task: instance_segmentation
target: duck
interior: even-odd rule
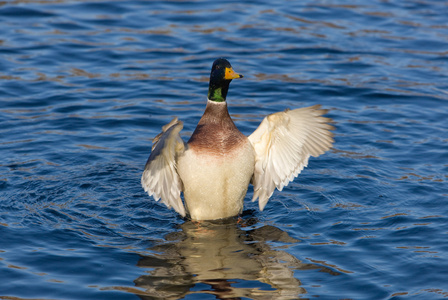
[[[188,142],[184,142],[180,135],[184,123],[176,117],[169,123],[162,127],[162,132],[154,138],[152,148],[141,178],[141,183],[144,190],[157,201],[164,203],[168,208],[172,208],[183,217],[198,221],[222,219],[239,216],[242,212],[246,195],[249,185],[253,184],[253,194],[252,201],[258,200],[260,212],[264,209],[275,189],[282,191],[308,164],[310,156],[317,157],[330,149],[334,143],[332,120],[324,116],[328,111],[316,105],[273,113],[265,117],[255,131],[247,137],[236,126],[228,112],[227,95],[231,80],[243,78],[243,75],[236,73],[227,59],[219,58],[214,61],[211,69],[207,101],[204,112]]]

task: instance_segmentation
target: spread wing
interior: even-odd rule
[[[322,116],[327,110],[320,109],[319,105],[276,113],[266,116],[257,129],[248,137],[255,150],[256,156],[254,174],[252,180],[254,187],[254,195],[252,201],[255,201],[258,197],[260,210],[263,210],[270,197],[276,188],[280,190],[296,177],[307,166],[310,155],[316,157],[322,154],[331,148],[333,141],[333,134],[329,131],[335,128],[328,124],[332,120]]]
[[[170,208],[172,207],[180,214],[185,217],[185,208],[179,194],[183,188],[182,182],[177,172],[177,156],[184,151],[184,143],[179,134],[183,127],[183,123],[175,117],[170,123],[164,126],[161,133],[154,139],[151,153],[146,164],[141,180],[142,185],[145,191],[157,201],[161,198],[161,202],[165,204]]]

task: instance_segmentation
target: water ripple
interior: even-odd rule
[[[382,1],[345,3],[338,1],[237,2],[187,1],[110,1],[14,0],[0,3],[0,152],[0,277],[9,279],[0,284],[0,299],[209,299],[214,298],[287,299],[306,297],[369,299],[415,298],[438,299],[447,296],[446,197],[448,128],[446,124],[448,27],[444,1]],[[320,104],[327,108],[336,128],[334,149],[310,163],[309,167],[281,193],[275,193],[262,214],[249,200],[241,219],[198,227],[146,196],[138,181],[154,136],[176,115],[184,121],[183,139],[189,138],[203,112],[211,63],[218,56],[228,57],[237,72],[244,74],[246,79],[232,83],[229,93],[229,111],[243,133],[251,134],[265,115],[288,108]]]

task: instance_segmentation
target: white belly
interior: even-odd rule
[[[223,156],[207,154],[203,152],[199,154],[191,149],[187,149],[183,155],[178,159],[178,172],[183,183],[184,187],[183,191],[187,209],[192,219],[197,220],[206,220],[217,219],[235,216],[242,212],[243,206],[243,201],[246,194],[249,183],[254,171],[255,158],[255,154],[251,144],[248,140],[244,147],[237,147],[234,152],[227,153]]]

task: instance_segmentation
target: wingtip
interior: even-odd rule
[[[259,199],[259,208],[261,213],[264,209],[268,201],[266,200],[267,201]]]

